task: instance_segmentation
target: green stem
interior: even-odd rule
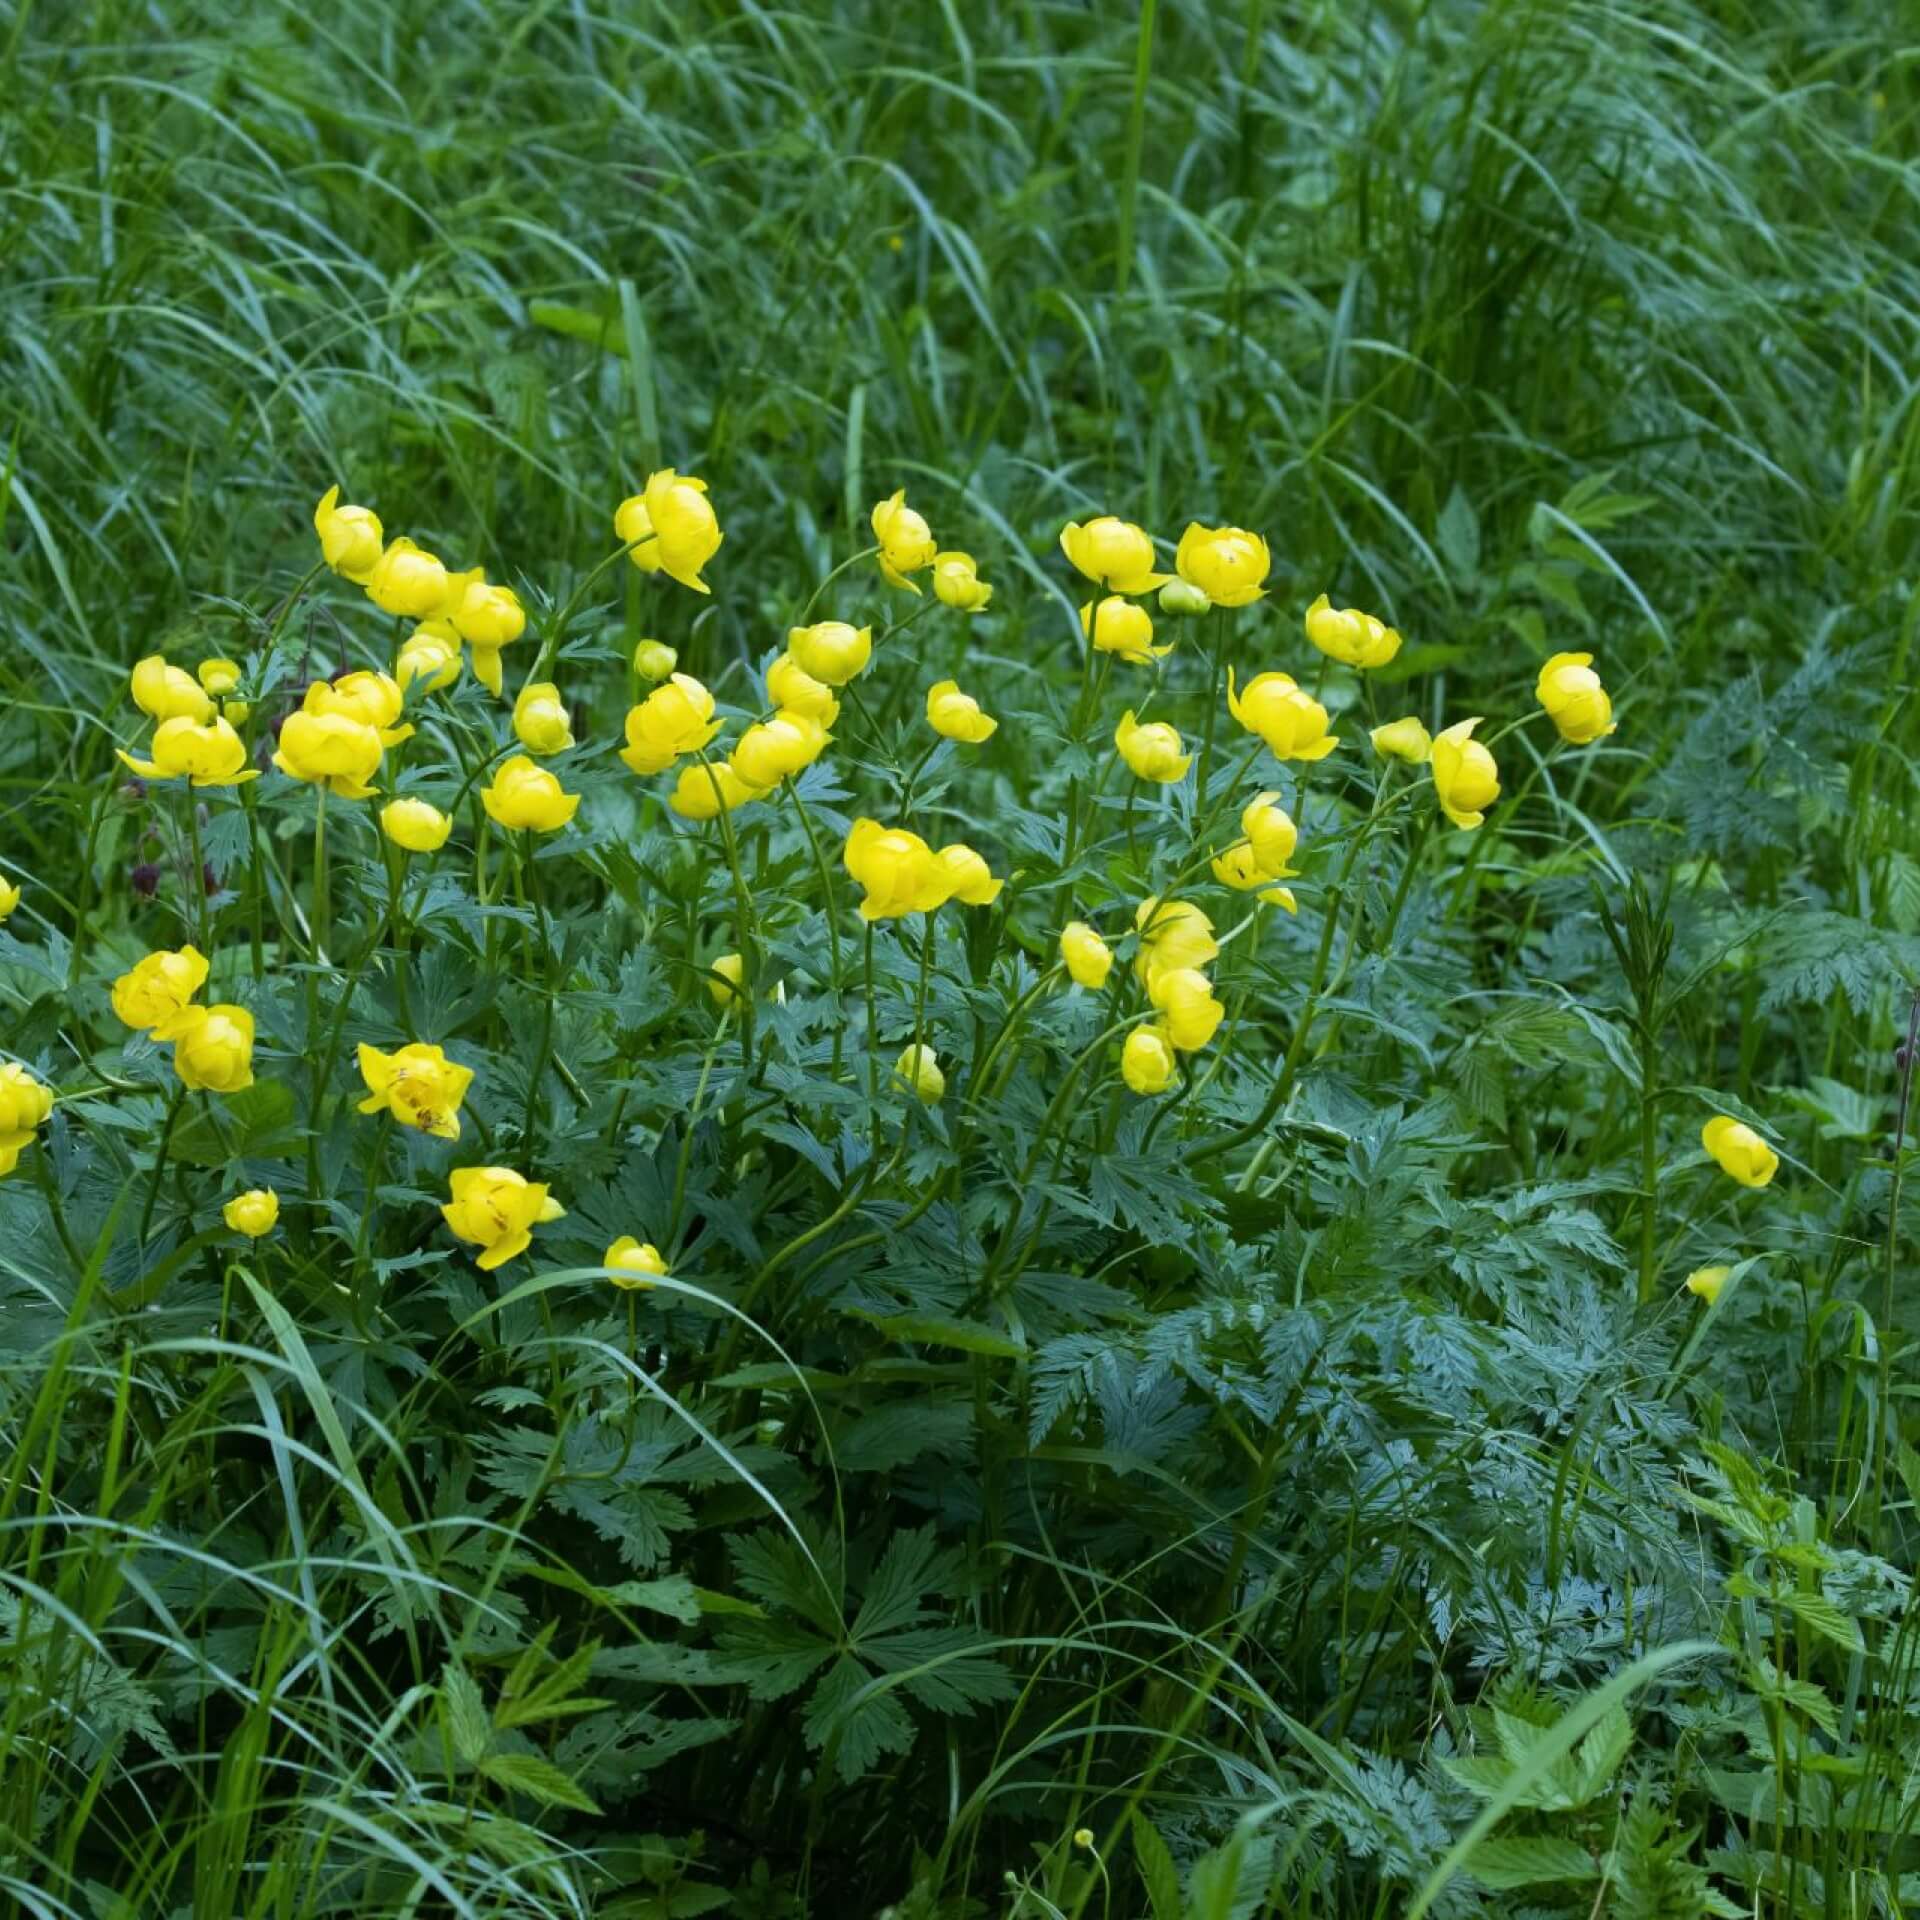
[[[167,1150],[178,1115],[188,1090],[182,1081],[174,1091],[164,1119],[162,1132],[156,1150],[154,1166],[142,1214],[139,1239],[143,1247],[147,1241],[161,1183],[164,1174]]]

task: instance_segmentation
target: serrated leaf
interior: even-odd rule
[[[490,1723],[479,1687],[463,1666],[451,1662],[442,1674],[440,1698],[449,1736],[456,1754],[465,1765],[478,1765],[492,1742]]]
[[[540,1755],[525,1753],[495,1753],[482,1760],[478,1770],[489,1779],[510,1790],[528,1795],[542,1804],[597,1815],[601,1810],[597,1803],[560,1768]]]
[[[1595,1880],[1601,1868],[1589,1851],[1568,1840],[1549,1836],[1491,1838],[1479,1843],[1467,1861],[1467,1871],[1488,1890],[1501,1891],[1544,1883]]]

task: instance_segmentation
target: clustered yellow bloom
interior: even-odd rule
[[[677,814],[690,820],[707,821],[734,810],[760,797],[760,790],[748,786],[729,762],[711,763],[699,762],[682,768],[669,798],[669,806]]]
[[[1540,670],[1535,695],[1563,738],[1571,744],[1584,745],[1615,731],[1611,703],[1598,674],[1593,670],[1591,653],[1556,653]]]
[[[936,563],[937,544],[924,517],[906,505],[903,488],[873,507],[870,519],[878,549],[878,563],[883,576],[894,586],[919,594],[920,590],[908,576]]]
[[[1193,757],[1184,751],[1181,737],[1174,727],[1164,722],[1139,723],[1132,708],[1123,714],[1115,732],[1115,744],[1122,760],[1137,778],[1163,784],[1183,779]]]
[[[37,1130],[52,1113],[53,1092],[23,1065],[15,1062],[0,1063],[0,1178],[14,1172],[21,1152],[34,1141]]]
[[[216,712],[206,691],[194,677],[155,654],[142,659],[132,670],[131,683],[136,704],[157,721],[146,761],[121,748],[117,755],[134,773],[153,780],[187,778],[194,787],[233,786],[258,777],[257,769],[248,769],[246,749],[232,722]]]
[[[678,659],[676,650],[655,639],[648,638],[640,641],[636,646],[633,658],[635,672],[642,679],[652,684],[665,680],[675,669]]]
[[[1706,1121],[1701,1134],[1703,1146],[1724,1172],[1741,1185],[1751,1188],[1763,1188],[1771,1182],[1779,1166],[1779,1156],[1754,1128],[1729,1116],[1719,1115]]]
[[[449,620],[435,619],[420,624],[399,649],[394,675],[403,692],[410,692],[417,683],[423,694],[443,690],[458,681],[463,661],[461,636]]]
[[[1134,968],[1159,1019],[1130,1031],[1121,1051],[1123,1081],[1136,1093],[1150,1095],[1164,1091],[1173,1081],[1178,1053],[1202,1050],[1212,1039],[1226,1011],[1203,970],[1220,952],[1209,917],[1191,902],[1154,897],[1140,902],[1134,919],[1140,942]]]
[[[191,1002],[209,977],[210,963],[193,945],[179,949],[152,951],[113,982],[110,995],[114,1013],[129,1028],[149,1032],[175,1016]]]
[[[474,1077],[473,1070],[447,1059],[441,1045],[413,1042],[390,1054],[363,1042],[358,1048],[358,1064],[369,1093],[357,1109],[363,1114],[388,1112],[397,1123],[444,1139],[460,1138],[459,1108]]]
[[[550,1195],[547,1184],[529,1182],[517,1171],[499,1167],[468,1167],[453,1170],[449,1177],[451,1200],[440,1209],[450,1229],[459,1239],[481,1247],[475,1262],[483,1270],[494,1270],[530,1246],[532,1226],[564,1217],[564,1209]]]
[[[934,911],[952,899],[968,905],[989,905],[999,894],[1005,882],[992,875],[983,857],[963,843],[953,843],[936,854],[920,836],[904,828],[886,828],[868,818],[855,821],[842,852],[845,868],[866,892],[859,913],[869,921]]]
[[[996,731],[999,722],[984,712],[974,697],[961,692],[956,681],[949,679],[937,683],[929,688],[926,699],[927,721],[935,732],[949,739],[974,744],[982,743]]]
[[[805,714],[829,730],[838,718],[839,706],[831,685],[815,677],[788,651],[777,658],[768,669],[766,679],[767,695],[776,708]]]
[[[1363,670],[1384,666],[1397,655],[1402,645],[1402,636],[1372,615],[1356,609],[1335,610],[1324,592],[1310,605],[1305,616],[1305,636],[1319,651],[1349,666]]]
[[[250,1238],[259,1238],[271,1232],[278,1219],[280,1202],[277,1195],[271,1188],[256,1188],[242,1192],[226,1203],[222,1210],[224,1220],[229,1229]]]

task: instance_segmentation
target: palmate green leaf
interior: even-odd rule
[[[1481,1885],[1492,1891],[1505,1891],[1546,1883],[1588,1882],[1598,1878],[1602,1867],[1591,1852],[1568,1839],[1546,1836],[1527,1837],[1492,1837],[1479,1843],[1468,1858],[1465,1870]]]
[[[480,1762],[479,1771],[487,1778],[510,1791],[527,1795],[542,1805],[597,1815],[601,1810],[591,1796],[557,1765],[536,1753],[490,1753]]]

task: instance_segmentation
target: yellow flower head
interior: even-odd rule
[[[460,589],[447,615],[457,635],[480,652],[495,653],[521,638],[526,628],[526,611],[516,592],[507,586],[486,581],[479,568],[460,578]]]
[[[160,722],[153,735],[150,760],[143,761],[121,749],[117,756],[135,773],[149,779],[188,778],[194,787],[234,786],[258,777],[258,770],[246,767],[246,748],[231,723],[217,714],[203,723],[181,716]]]
[[[336,484],[319,500],[312,520],[321,543],[324,562],[334,573],[364,586],[382,557],[384,533],[379,517],[368,507],[339,504],[340,488]]]
[[[724,1009],[728,1009],[742,997],[741,990],[744,977],[744,959],[739,953],[727,953],[718,956],[709,963],[707,989],[714,1001]]]
[[[781,655],[770,666],[765,677],[768,699],[777,708],[806,715],[815,720],[825,729],[831,729],[838,717],[839,707],[831,686],[815,678],[788,652]]]
[[[924,517],[905,504],[905,490],[901,489],[873,507],[870,520],[879,551],[878,562],[883,575],[892,584],[916,593],[921,590],[906,576],[935,563],[938,546]]]
[[[988,605],[993,591],[992,587],[979,579],[975,559],[963,551],[944,551],[936,554],[933,563],[933,583],[936,596],[947,606],[966,614],[978,612]]]
[[[996,731],[999,722],[983,712],[976,698],[961,692],[956,681],[949,679],[937,683],[929,688],[926,700],[927,721],[936,733],[949,739],[974,744],[982,743]]]
[[[937,857],[947,874],[950,884],[949,897],[964,905],[977,906],[991,904],[999,895],[1005,884],[1003,879],[992,875],[984,857],[965,843],[953,843],[941,849]]]
[[[415,797],[402,797],[391,802],[381,810],[379,817],[382,829],[388,839],[408,852],[425,853],[436,851],[447,841],[452,827],[451,819],[431,803]]]
[[[819,722],[807,714],[783,709],[767,721],[754,724],[746,730],[730,755],[730,767],[746,786],[765,792],[811,765],[825,748],[829,737]]]
[[[209,697],[220,698],[235,691],[244,675],[239,663],[216,657],[203,660],[196,667],[196,678]]]
[[[1338,737],[1329,734],[1327,709],[1303,690],[1286,673],[1264,672],[1256,676],[1241,693],[1236,688],[1232,667],[1228,669],[1229,708],[1235,719],[1247,730],[1263,739],[1276,759],[1312,762],[1322,759],[1338,745]]]
[[[1334,609],[1323,592],[1308,609],[1304,621],[1306,637],[1323,654],[1359,670],[1378,668],[1393,660],[1402,646],[1402,636],[1395,630],[1387,627],[1376,617],[1356,609]]]
[[[1278,804],[1280,797],[1277,791],[1269,790],[1258,793],[1241,814],[1241,825],[1264,872],[1274,879],[1290,877],[1292,871],[1288,865],[1297,844],[1297,828],[1286,810]]]
[[[1148,897],[1136,908],[1135,925],[1141,939],[1134,964],[1137,977],[1148,985],[1158,971],[1186,968],[1201,969],[1215,959],[1220,951],[1209,916],[1191,902]]]
[[[343,675],[337,682],[317,681],[310,684],[303,701],[303,711],[322,716],[339,715],[375,729],[383,747],[395,745],[412,736],[413,726],[401,722],[403,691],[397,680],[383,672],[360,670]]]
[[[1089,924],[1076,920],[1066,925],[1060,936],[1060,954],[1069,975],[1076,985],[1094,991],[1103,989],[1113,966],[1114,956],[1108,945]]]
[[[1118,595],[1111,595],[1097,603],[1089,602],[1080,608],[1080,624],[1095,648],[1133,664],[1147,665],[1173,651],[1173,644],[1152,645],[1153,623],[1145,608]]]
[[[303,709],[286,718],[272,764],[293,779],[324,786],[331,792],[347,799],[366,799],[374,790],[370,782],[384,755],[380,733],[371,725],[341,712],[321,713]]]
[[[651,1242],[639,1242],[633,1235],[623,1235],[610,1244],[603,1256],[602,1264],[609,1269],[611,1282],[617,1288],[634,1291],[651,1289],[657,1279],[668,1276],[666,1261]]]
[[[1480,722],[1476,716],[1445,729],[1432,740],[1429,764],[1435,790],[1442,811],[1455,826],[1467,830],[1478,828],[1500,791],[1497,766],[1488,748],[1470,737]]]
[[[1275,876],[1264,871],[1252,842],[1242,840],[1211,859],[1211,866],[1216,879],[1228,887],[1244,891],[1258,891],[1262,902],[1280,906],[1290,913],[1297,911],[1297,903],[1291,889],[1271,884]]]
[[[213,703],[197,679],[181,668],[169,664],[158,654],[142,658],[131,671],[131,690],[136,704],[157,722],[182,717],[200,724],[213,715]]]
[[[192,1003],[152,1029],[151,1037],[157,1042],[173,1042],[175,1069],[182,1084],[190,1089],[224,1093],[239,1092],[253,1084],[252,1057],[255,1023],[248,1009],[227,1003],[204,1007]]]
[[[455,1236],[481,1248],[475,1263],[484,1270],[494,1270],[530,1246],[532,1226],[564,1217],[564,1209],[552,1199],[545,1183],[530,1183],[516,1171],[498,1167],[470,1167],[453,1170],[449,1178],[452,1199],[440,1211]]]
[[[1732,1270],[1728,1265],[1713,1265],[1692,1270],[1685,1278],[1683,1289],[1703,1299],[1710,1307],[1716,1302]]]
[[[845,686],[868,666],[872,651],[871,628],[855,628],[845,622],[831,620],[789,630],[788,655],[811,679],[830,687]]]
[[[636,646],[633,658],[634,669],[639,678],[652,684],[664,681],[676,668],[678,657],[675,649],[655,639],[643,639]]]
[[[1059,537],[1063,553],[1080,573],[1113,594],[1142,594],[1164,585],[1169,576],[1155,571],[1155,557],[1152,539],[1142,528],[1109,515],[1097,517],[1085,523],[1068,523]]]
[[[1702,1130],[1702,1142],[1707,1152],[1732,1179],[1749,1188],[1763,1188],[1771,1182],[1779,1166],[1779,1156],[1754,1129],[1729,1116],[1721,1115],[1707,1120]]]
[[[223,1206],[223,1218],[229,1229],[252,1239],[260,1238],[273,1230],[279,1216],[279,1198],[272,1189],[258,1188],[242,1192]]]
[[[553,682],[529,682],[520,692],[513,709],[513,726],[518,741],[532,753],[546,755],[559,753],[574,746],[569,713]]]
[[[0,1136],[29,1135],[49,1117],[53,1104],[52,1091],[28,1069],[17,1062],[0,1063]]]
[[[651,551],[659,568],[679,583],[703,594],[710,591],[700,572],[721,546],[724,537],[703,480],[668,469],[651,474],[641,496],[643,510],[652,531],[651,547],[635,547],[635,557]]]
[[[866,892],[859,911],[868,921],[934,911],[952,897],[956,875],[919,835],[902,828],[885,828],[871,819],[861,818],[853,824],[842,855],[847,872]]]
[[[474,1076],[472,1070],[448,1060],[441,1046],[414,1042],[389,1054],[363,1042],[358,1048],[358,1064],[369,1093],[357,1109],[363,1114],[389,1112],[397,1123],[446,1139],[460,1138],[459,1108]]]
[[[152,951],[112,983],[111,1000],[115,1015],[131,1029],[149,1031],[178,1014],[207,982],[210,962],[192,944],[177,950]]]
[[[1122,1048],[1121,1068],[1125,1083],[1136,1095],[1149,1096],[1163,1093],[1173,1080],[1176,1068],[1174,1048],[1165,1031],[1157,1025],[1135,1027],[1129,1032]]]
[[[481,790],[481,800],[487,815],[503,828],[546,833],[558,830],[573,819],[580,803],[580,795],[565,792],[558,778],[523,754],[507,760],[496,772],[491,785]]]
[[[658,572],[662,565],[660,549],[647,508],[644,494],[637,494],[624,499],[614,513],[615,536],[626,546],[628,557],[635,567],[648,574]]]
[[[715,819],[761,797],[761,790],[747,786],[729,762],[695,763],[682,767],[668,802],[671,809],[683,818],[702,822]]]
[[[1615,731],[1610,700],[1592,663],[1591,653],[1560,653],[1547,660],[1537,679],[1536,696],[1560,733],[1570,744],[1584,745]]]
[[[0,877],[0,924],[4,922],[18,906],[22,897],[22,891],[19,886]]]
[[[1214,996],[1207,976],[1193,968],[1168,968],[1155,972],[1148,983],[1149,999],[1162,1016],[1161,1024],[1170,1043],[1180,1051],[1198,1051],[1210,1042],[1226,1012],[1221,1002]]]
[[[401,647],[396,662],[395,677],[403,692],[409,692],[417,682],[423,693],[439,691],[455,683],[461,674],[463,659],[461,638],[449,619],[434,619],[419,625]]]
[[[1182,779],[1191,763],[1192,756],[1184,752],[1181,737],[1175,728],[1166,722],[1138,723],[1132,709],[1127,709],[1114,732],[1115,744],[1123,761],[1138,778],[1165,784]]]
[[[1268,547],[1263,537],[1236,527],[1209,529],[1190,522],[1177,547],[1175,565],[1180,579],[1202,591],[1214,605],[1231,608],[1248,605],[1264,595],[1264,583],[1271,566]]]
[[[474,574],[452,574],[438,557],[418,547],[410,538],[400,537],[389,544],[364,578],[365,593],[381,610],[400,617],[425,620],[453,614]]]
[[[1375,750],[1380,756],[1398,759],[1410,765],[1426,765],[1431,753],[1432,739],[1426,728],[1416,716],[1408,715],[1370,730],[1369,739]]]
[[[715,701],[709,690],[695,678],[677,672],[628,712],[625,724],[626,747],[619,756],[633,772],[645,776],[664,771],[682,754],[694,752],[705,746],[720,730],[720,722],[713,718]]]
[[[933,1048],[919,1044],[909,1044],[899,1056],[894,1067],[894,1079],[927,1105],[938,1104],[946,1090],[946,1078]]]

